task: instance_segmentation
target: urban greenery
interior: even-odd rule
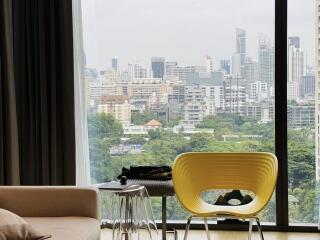
[[[127,154],[120,156],[112,156],[109,149],[114,145],[121,143],[121,138],[124,137],[122,125],[110,115],[100,114],[95,114],[88,115],[89,142],[90,148],[91,176],[94,183],[114,180],[120,173],[123,166],[128,167],[132,165],[151,165],[162,164],[171,165],[178,154],[190,151],[232,152],[239,151],[261,151],[274,152],[274,123],[259,123],[256,118],[227,114],[206,117],[197,128],[212,128],[215,132],[214,136],[204,133],[193,134],[188,139],[181,133],[176,134],[166,128],[148,131],[148,136],[135,136],[125,140],[123,144],[142,144],[142,151],[138,154]],[[318,219],[318,211],[317,196],[319,192],[315,179],[315,152],[313,126],[301,130],[289,129],[288,136],[288,152],[289,162],[288,169],[289,183],[289,213],[291,222],[316,223]],[[171,198],[168,203],[168,219],[185,220],[187,213],[182,209],[175,198]],[[274,197],[261,216],[262,221],[275,222],[275,202]],[[137,125],[142,125],[156,117],[150,113],[134,113],[132,122]],[[161,199],[152,199],[154,212],[157,219],[161,219]],[[232,136],[236,135],[236,138],[225,138],[226,135]],[[163,124],[167,124],[163,119],[159,119]],[[207,196],[213,197],[218,195],[211,194]]]

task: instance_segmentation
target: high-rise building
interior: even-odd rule
[[[222,59],[224,60],[220,60],[220,66],[221,70],[225,71],[225,73],[229,75],[230,73],[230,69],[231,71],[230,66],[230,60],[228,60]]]
[[[201,123],[205,115],[206,111],[206,100],[204,96],[204,94],[200,86],[198,85],[194,85],[196,86],[187,86],[185,89],[185,101],[183,111],[184,109],[184,118],[183,123],[186,124],[190,124],[195,125]]]
[[[209,56],[204,56],[204,62],[207,74],[208,73],[210,73],[214,71],[214,66],[212,58]]]
[[[225,93],[224,102],[224,109],[225,113],[229,113],[236,114],[243,116],[245,115],[246,111],[246,90],[245,81],[240,77],[236,76],[236,77],[232,76],[225,78],[224,85],[224,95]]]
[[[246,31],[243,29],[237,28],[236,31],[236,53],[240,55],[240,70],[242,74],[245,62],[246,56]]]
[[[206,115],[214,115],[219,112],[222,112],[224,105],[224,92],[223,85],[215,85],[217,86],[211,85],[206,85],[208,86],[202,85],[204,86],[201,86],[204,96],[206,99]]]
[[[120,83],[114,84],[104,84],[100,82],[96,82],[98,83],[90,83],[88,87],[88,92],[90,100],[93,100],[94,104],[100,104],[102,97],[102,96],[109,95],[127,95],[127,90],[126,92],[127,86],[127,84],[118,84]]]
[[[312,73],[312,75],[306,75],[301,77],[299,89],[300,97],[303,98],[307,97],[308,96],[314,96],[315,92],[315,77]]]
[[[118,95],[108,95],[106,96],[102,96],[101,99],[101,104],[98,105],[98,112],[100,113],[104,113],[113,115],[115,119],[119,120],[121,122],[125,122],[130,123],[131,117],[131,113],[129,100],[128,96]]]
[[[315,117],[315,105],[311,105],[307,104],[309,105],[288,105],[287,109],[288,119],[288,127],[292,128],[296,128],[299,129],[309,127],[314,125]]]
[[[261,104],[258,102],[254,101],[250,101],[246,103],[246,116],[255,117],[258,119],[262,118],[261,117]]]
[[[179,84],[174,84],[169,86],[168,90],[168,94],[169,112],[169,118],[172,119],[177,119],[183,115],[182,113],[183,107],[185,100],[185,85],[183,84],[181,84],[177,83]]]
[[[287,99],[290,100],[298,100],[299,92],[299,86],[298,82],[288,81],[287,84]]]
[[[299,48],[295,47],[300,45],[298,43],[299,38],[295,37],[291,39],[291,42],[289,38],[288,53],[288,99],[295,100],[299,99],[299,86],[301,79],[304,74],[304,59],[303,52],[301,48]]]
[[[320,168],[319,170],[320,162],[320,145],[319,147],[320,139],[320,61],[320,9],[320,0],[316,0],[316,31],[316,35],[315,33],[316,39],[316,70],[317,68],[316,75],[316,79],[315,100],[315,134],[316,150],[315,148],[316,154],[315,152],[316,160],[316,179],[320,181]]]
[[[289,45],[291,45],[295,47],[296,48],[300,48],[300,38],[297,36],[293,36],[288,38],[289,42]]]
[[[86,78],[88,78],[90,82],[93,81],[97,80],[98,76],[98,72],[97,69],[93,68],[85,68],[84,73]]]
[[[165,73],[165,59],[161,57],[154,57],[152,58],[151,59],[151,66],[153,77],[154,78],[162,78],[162,80]]]
[[[202,69],[198,69],[197,66],[178,66],[176,62],[167,62],[166,65],[166,75],[169,76],[176,76],[179,78],[179,82],[184,83],[186,83],[188,79],[192,78],[194,75],[198,75],[198,73],[197,72]],[[201,67],[203,67],[202,65]]]
[[[259,102],[263,100],[264,99],[268,99],[269,96],[268,92],[267,83],[264,83],[260,81],[256,81],[258,82],[253,82],[249,84],[248,93],[249,91],[249,99],[254,101],[255,102]]]
[[[304,59],[303,52],[301,48],[297,48],[293,45],[289,45],[288,48],[288,81],[291,82],[299,82],[301,78],[304,74]]]
[[[241,55],[238,53],[234,53],[232,56],[232,62],[231,69],[232,75],[237,76],[241,76]]]
[[[259,67],[260,67],[258,62],[251,59],[252,58],[247,57],[245,62],[244,67],[243,75],[244,79],[246,79],[247,84],[248,84],[259,81],[260,74]]]
[[[146,78],[148,77],[147,70],[145,67],[137,63],[129,63],[128,66],[128,72],[131,80],[132,79],[142,78]]]
[[[177,71],[176,69],[178,68],[178,63],[176,62],[165,62],[165,75],[174,76]]]
[[[135,79],[131,81],[128,85],[128,96],[130,97],[130,101],[132,99],[148,99],[155,94],[158,97],[168,93],[168,84],[164,82],[159,78],[158,79],[154,78],[143,78],[141,79]]]
[[[263,35],[261,35],[259,39],[259,48],[258,52],[259,58],[259,62],[260,68],[259,66],[260,76],[260,81],[266,83],[267,83],[269,88],[274,86],[275,72],[275,67],[274,69],[275,62],[275,58],[274,48],[271,44],[270,40],[267,36]]]
[[[118,58],[117,57],[113,57],[111,60],[111,65],[112,69],[115,69],[113,70],[118,71]]]

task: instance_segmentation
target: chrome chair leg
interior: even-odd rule
[[[204,222],[206,231],[207,237],[208,240],[212,240],[210,238],[210,234],[208,226],[207,218],[205,216],[204,218]]]
[[[250,218],[249,223],[249,229],[248,240],[251,240],[252,232],[252,228],[253,220],[254,219]]]
[[[256,218],[257,226],[260,236],[261,240],[264,240],[264,236],[263,235],[261,226],[259,218]]]
[[[185,232],[184,236],[184,240],[187,240],[187,237],[189,230],[192,218],[192,217],[191,215],[188,219]]]

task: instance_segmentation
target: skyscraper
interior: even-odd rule
[[[315,76],[310,74],[311,75],[305,75],[301,77],[299,89],[299,93],[301,98],[303,98],[307,96],[314,96],[315,92]]]
[[[220,60],[220,66],[221,70],[224,70],[226,74],[228,74],[229,76],[230,72],[230,60],[228,60],[222,59],[224,60]]]
[[[213,72],[214,70],[213,61],[211,57],[209,56],[204,56],[204,63],[206,68],[206,72],[209,73]]]
[[[232,56],[232,60],[231,71],[233,75],[237,76],[241,76],[241,55],[238,53],[234,53]]]
[[[178,66],[178,63],[176,62],[166,62],[165,65],[165,74],[168,75],[176,75],[177,70]]]
[[[293,36],[288,38],[289,42],[289,45],[291,45],[295,47],[296,48],[300,48],[300,38],[297,36]]]
[[[161,57],[154,57],[152,58],[151,59],[151,66],[153,77],[154,78],[162,78],[163,80],[163,76],[165,73],[165,59]]]
[[[274,48],[271,44],[271,43],[270,39],[266,36],[265,35],[261,35],[259,39],[259,48],[258,52],[259,58],[259,62],[260,68],[259,66],[260,76],[260,81],[266,83],[267,83],[269,88],[273,86],[274,86],[275,73],[274,68],[275,61],[274,58]]]
[[[304,74],[304,61],[303,52],[301,48],[298,48],[295,46],[299,46],[299,40],[298,36],[293,38],[289,38],[288,53],[288,99],[291,100],[297,100],[299,96],[299,87],[300,81],[301,79]]]
[[[130,79],[145,78],[147,78],[147,69],[143,66],[141,64],[135,63],[129,63],[128,66],[128,70]]]
[[[238,28],[236,30],[236,53],[240,54],[240,63],[241,67],[244,66],[246,55],[246,31],[242,29]]]
[[[288,54],[288,81],[291,82],[299,82],[301,77],[304,75],[304,61],[303,52],[301,48],[297,48],[296,46],[298,46],[297,42],[290,42],[290,38],[289,37]]]
[[[259,64],[257,61],[250,59],[252,58],[247,57],[245,62],[244,67],[243,76],[247,83],[248,84],[259,81],[260,75]]]
[[[117,57],[113,57],[111,60],[111,67],[116,71],[118,71],[118,58]]]

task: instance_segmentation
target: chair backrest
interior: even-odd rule
[[[191,153],[185,153],[178,156],[175,160],[173,167],[173,182],[175,191],[178,198],[182,203],[187,202],[193,196],[199,196],[203,192],[208,190],[227,189],[231,189],[248,190],[254,193],[255,195],[264,199],[268,202],[274,190],[276,182],[278,170],[278,165],[276,156],[270,153],[202,153],[195,152]]]

